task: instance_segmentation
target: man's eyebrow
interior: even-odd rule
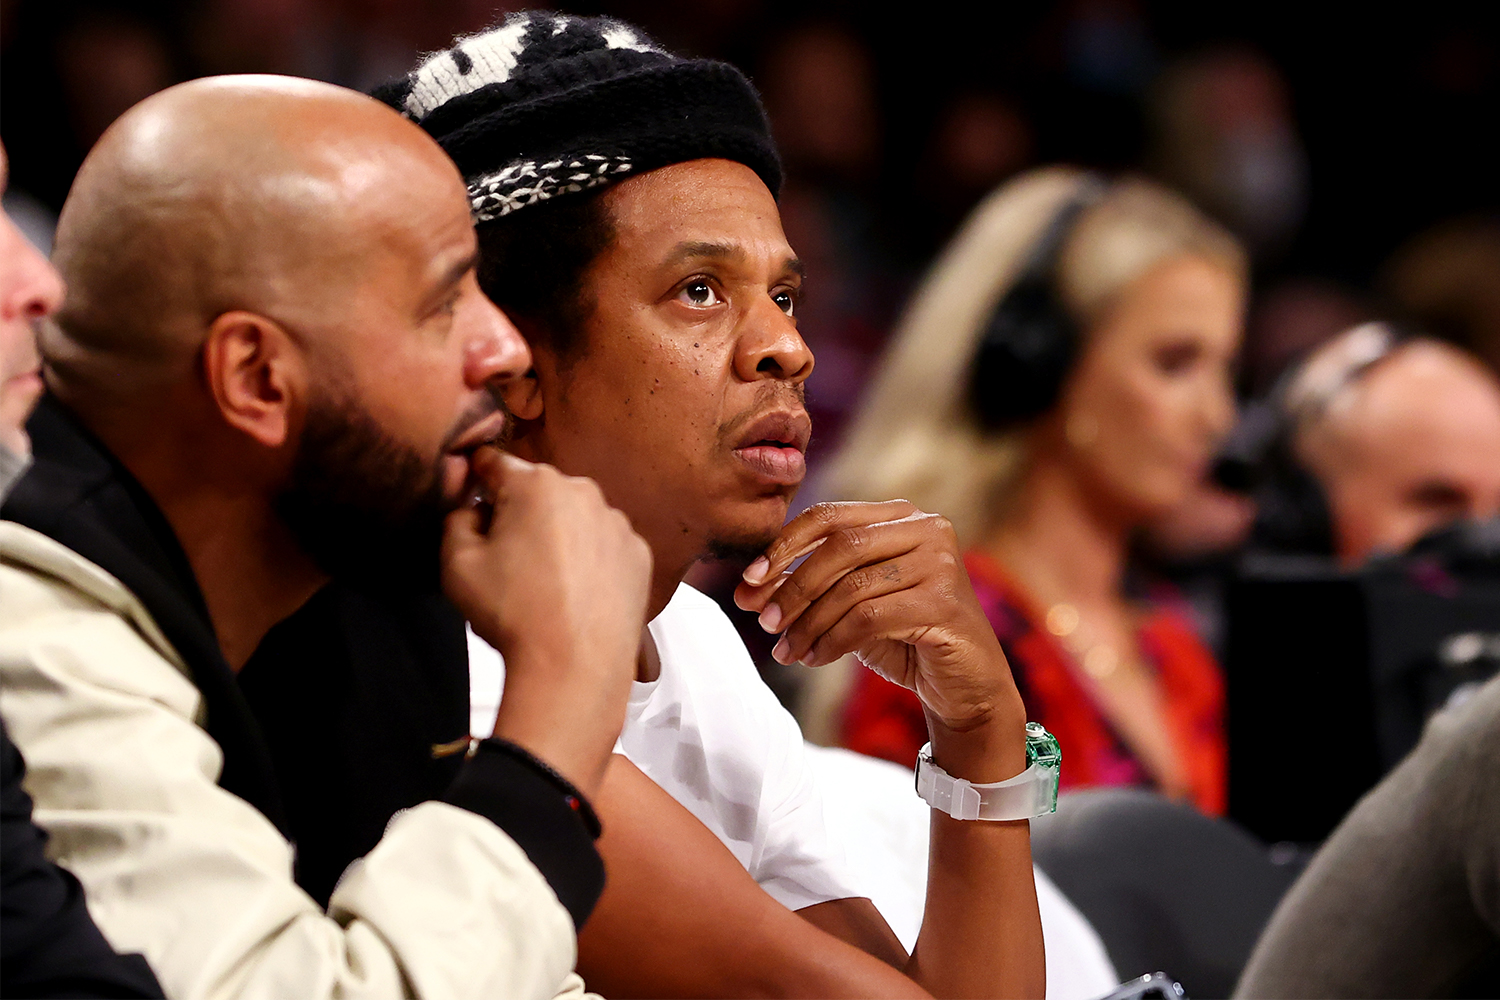
[[[460,282],[466,274],[477,267],[479,255],[477,250],[457,261],[446,269],[440,278],[434,282],[430,297],[436,298],[444,294],[453,286]]]
[[[747,258],[747,252],[738,244],[707,241],[687,241],[677,244],[663,261],[663,267],[672,267],[692,260],[712,260],[717,259],[741,262]],[[806,275],[805,268],[800,258],[790,257],[783,264],[783,269],[791,272],[804,279]]]
[[[663,261],[663,266],[669,267],[689,261],[700,259],[722,259],[741,262],[746,256],[744,249],[736,244],[707,241],[686,241],[676,245]]]

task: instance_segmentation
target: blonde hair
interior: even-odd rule
[[[897,329],[841,449],[833,461],[822,493],[841,499],[878,500],[901,498],[949,518],[964,546],[975,544],[994,522],[1019,477],[1024,460],[1025,427],[996,433],[981,426],[969,400],[970,370],[981,336],[996,306],[1020,276],[1047,227],[1088,182],[1088,175],[1073,168],[1053,167],[1028,172],[991,194],[978,206],[926,276]],[[1151,182],[1131,177],[1111,184],[1101,199],[1083,211],[1060,247],[1055,284],[1064,310],[1086,331],[1099,320],[1120,292],[1156,265],[1170,258],[1191,255],[1218,261],[1245,281],[1247,263],[1237,240],[1179,196]]]

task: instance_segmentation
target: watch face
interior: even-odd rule
[[[1060,767],[1061,757],[1060,747],[1056,739],[1038,723],[1028,721],[1026,725],[1027,745],[1027,765],[1036,764],[1055,769]]]

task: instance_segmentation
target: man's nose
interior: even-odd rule
[[[746,313],[737,347],[735,361],[736,374],[743,380],[777,379],[801,384],[811,373],[814,366],[813,354],[801,336],[793,320],[767,295],[762,302],[758,302]]]
[[[19,319],[36,320],[53,313],[61,306],[65,291],[63,280],[51,263],[25,238],[7,215],[0,224],[6,228],[3,237],[7,256],[11,258],[0,294],[0,304],[6,321]]]
[[[521,377],[532,367],[532,357],[528,345],[516,327],[502,311],[479,293],[473,332],[469,340],[466,361],[466,381],[475,388],[491,384],[502,384]]]

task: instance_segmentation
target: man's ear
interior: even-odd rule
[[[537,369],[533,366],[521,377],[508,380],[501,389],[501,394],[508,410],[517,421],[535,421],[541,418],[544,411],[544,404]]]
[[[293,423],[293,410],[303,398],[306,384],[306,368],[301,352],[286,330],[272,319],[237,309],[218,316],[209,328],[203,352],[206,381],[224,421],[269,449],[279,448],[288,441]]]

